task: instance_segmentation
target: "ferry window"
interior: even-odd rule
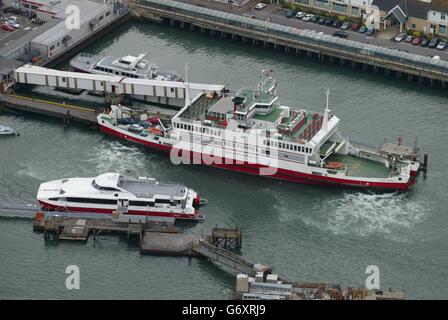
[[[175,89],[174,88],[170,88],[171,93],[174,93]]]
[[[106,12],[105,16],[108,17],[110,15],[110,11]]]
[[[294,146],[294,151],[297,151],[297,146]]]
[[[119,75],[119,72],[117,71],[114,73],[117,75]]]
[[[121,75],[124,76],[126,75],[125,72],[121,72]]]
[[[270,146],[270,140],[267,140],[266,142],[267,146]]]
[[[310,153],[312,153],[312,149],[310,147],[309,152]]]
[[[308,153],[308,148],[305,148],[305,152]]]
[[[56,47],[53,45],[52,46],[51,45],[49,49],[50,51],[54,49]]]
[[[62,82],[65,82],[66,81],[65,77],[62,77]]]

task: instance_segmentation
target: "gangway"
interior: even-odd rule
[[[181,81],[172,81],[130,78],[119,75],[100,75],[76,72],[51,69],[27,64],[15,69],[14,72],[14,81],[17,83],[46,86],[50,86],[68,89],[82,89],[90,91],[102,92],[106,94],[117,94],[115,95],[128,94],[137,96],[150,97],[172,99],[185,100],[187,84]],[[191,95],[196,95],[202,92],[215,92],[219,93],[224,90],[224,85],[194,83],[188,83],[188,87]]]
[[[192,249],[201,255],[206,257],[212,261],[220,263],[237,271],[248,275],[254,278],[258,272],[269,273],[272,271],[269,267],[259,264],[255,264],[251,262],[242,256],[232,252],[226,249],[215,246],[209,243],[203,239],[199,239],[194,245]]]

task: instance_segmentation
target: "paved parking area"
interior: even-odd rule
[[[348,32],[348,39],[360,42],[382,46],[388,48],[401,50],[416,54],[427,56],[438,56],[442,59],[448,60],[448,50],[440,50],[422,47],[403,42],[395,42],[390,39],[390,35],[382,36],[382,32],[378,32],[373,36],[367,36],[363,34],[349,30],[345,30]],[[286,10],[273,5],[271,5],[262,10],[256,10],[252,8],[244,13],[253,15],[258,19],[263,20],[270,19],[271,22],[298,28],[314,30],[317,32],[323,32],[326,34],[331,34],[338,29],[311,22],[307,22],[293,18],[287,18],[285,15]]]
[[[0,29],[0,49],[11,44],[15,41],[21,38],[29,32],[37,29],[42,27],[43,25],[34,24],[28,19],[23,16],[12,14],[4,14],[2,13],[0,18],[2,23],[10,16],[15,16],[19,18],[21,27],[18,29],[14,29],[14,31],[7,31]]]

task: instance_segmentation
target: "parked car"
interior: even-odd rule
[[[352,31],[358,31],[359,30],[361,26],[360,25],[355,23],[355,24],[352,25],[351,28]]]
[[[7,20],[4,22],[8,24],[15,29],[19,29],[21,26],[21,25],[13,20]]]
[[[368,28],[366,32],[365,33],[366,36],[372,36],[374,35],[376,31],[375,28]]]
[[[298,12],[296,15],[296,17],[297,19],[301,19],[305,17],[306,13],[304,12]]]
[[[1,29],[5,31],[11,32],[14,31],[14,28],[8,24],[6,23],[2,23],[1,25]]]
[[[324,18],[320,18],[318,21],[319,26],[320,25],[324,25],[325,23],[325,19]]]
[[[360,33],[364,33],[369,29],[365,26],[361,26],[358,31]]]
[[[411,44],[414,45],[419,45],[421,43],[422,39],[421,37],[416,37],[412,40]]]
[[[440,50],[445,50],[448,46],[448,42],[446,41],[440,41],[437,46],[437,49]]]
[[[406,42],[410,43],[416,38],[414,36],[410,35],[408,35],[405,39]]]
[[[437,47],[438,43],[439,43],[439,39],[438,38],[434,38],[429,42],[428,46],[429,48],[433,48]]]
[[[336,31],[332,34],[332,35],[336,37],[342,38],[346,38],[348,37],[348,33],[346,31],[338,30]]]
[[[340,29],[345,30],[349,29],[351,25],[351,23],[349,22],[345,22],[341,25]]]
[[[394,38],[394,41],[399,42],[404,41],[402,40],[406,39],[407,35],[406,33],[402,33],[398,35]]]
[[[302,19],[302,20],[307,22],[311,20],[312,19],[314,15],[312,14],[306,14]]]
[[[332,26],[334,21],[334,19],[330,18],[329,19],[325,19],[325,23],[323,23],[327,26]]]
[[[297,12],[298,11],[292,10],[287,10],[286,13],[286,17],[288,18],[292,18],[296,16]]]
[[[333,25],[331,25],[335,28],[339,28],[338,29],[342,26],[342,22],[341,21],[336,19],[333,23]]]
[[[311,22],[316,23],[320,20],[320,16],[314,15],[316,16],[313,16],[310,20]]]
[[[423,47],[427,47],[429,43],[429,39],[422,37],[424,38],[421,38],[420,46]]]
[[[257,3],[255,7],[256,10],[260,10],[264,9],[267,5],[264,3]]]

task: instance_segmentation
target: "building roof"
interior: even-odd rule
[[[55,17],[63,19],[61,22],[49,30],[41,34],[31,41],[31,42],[49,46],[50,45],[70,34],[72,30],[68,29],[66,26],[66,22],[65,18],[69,15],[65,13],[65,9],[69,5],[73,5],[77,6],[80,10],[80,25],[83,25],[88,22],[93,21],[95,17],[106,11],[109,7],[112,11],[112,5],[100,3],[88,0],[71,0],[69,1],[65,1],[61,4],[65,5],[63,10],[55,14]]]
[[[407,17],[400,7],[401,6],[397,5],[394,7],[385,15],[383,19],[387,19],[388,18],[392,15],[394,15],[397,20],[402,24],[405,24]]]
[[[441,12],[448,12],[448,0],[432,0],[430,6],[431,10],[433,10]]]
[[[427,20],[427,13],[431,8],[432,2],[430,3],[419,0],[374,0],[372,4],[377,6],[382,11],[390,12],[395,6],[399,6],[401,10],[405,13],[406,17],[413,17]]]

